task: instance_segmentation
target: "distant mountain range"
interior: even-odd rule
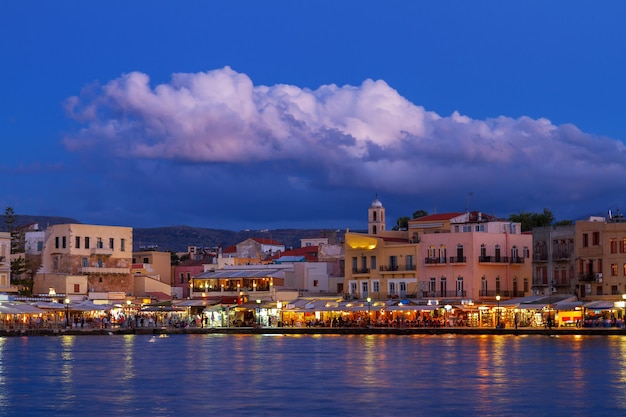
[[[145,248],[149,248],[161,251],[170,251],[181,252],[186,251],[188,246],[211,247],[224,247],[237,244],[249,238],[258,238],[271,239],[279,242],[289,248],[295,248],[300,247],[300,239],[318,237],[330,231],[325,229],[296,229],[252,230],[234,231],[184,226],[170,226],[166,227],[144,228],[133,228],[133,250],[137,251]],[[37,222],[42,229],[50,225],[73,223],[81,224],[81,222],[72,218],[49,216],[16,215],[15,227],[18,227]],[[0,215],[0,231],[7,231],[4,215]],[[343,236],[344,231],[338,231],[338,235]]]

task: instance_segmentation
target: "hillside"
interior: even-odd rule
[[[134,250],[138,250],[141,247],[156,246],[158,250],[167,251],[171,250],[177,252],[186,251],[188,246],[216,247],[220,246],[224,247],[236,244],[249,238],[259,238],[272,239],[281,243],[288,247],[300,247],[300,239],[305,238],[322,236],[328,230],[310,229],[286,229],[233,231],[182,226],[173,226],[169,227],[149,228],[137,228],[133,230]]]
[[[327,230],[317,229],[290,229],[233,231],[185,226],[169,226],[171,227],[133,228],[133,250],[138,250],[142,247],[155,247],[162,251],[171,251],[179,252],[186,251],[188,246],[214,247],[234,245],[249,238],[259,238],[272,239],[283,244],[288,248],[300,247],[300,238],[318,237],[332,233]],[[69,223],[82,224],[78,220],[66,217],[48,216],[16,215],[15,227],[18,227],[33,223],[38,223],[41,229],[52,225]],[[4,215],[0,215],[0,231],[7,231]],[[337,235],[342,235],[341,230]]]

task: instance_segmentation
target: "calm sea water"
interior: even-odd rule
[[[626,337],[473,336],[437,335],[403,336],[300,336],[222,335],[175,335],[156,339],[146,335],[79,336],[0,338],[0,416],[213,416],[220,415],[291,416],[295,415],[338,416],[439,416],[462,415],[502,416],[611,416],[626,415]]]

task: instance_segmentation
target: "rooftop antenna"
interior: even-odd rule
[[[470,204],[473,193],[474,192],[468,192],[466,199],[466,212],[469,212]]]

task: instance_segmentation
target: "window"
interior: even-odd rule
[[[622,238],[621,242],[620,243],[620,253],[626,253],[626,238]]]
[[[583,235],[583,247],[588,247],[589,245],[588,235],[589,234],[585,233]]]
[[[56,236],[55,239],[55,249],[59,249],[60,245],[60,241],[58,236]]]
[[[523,257],[525,258],[529,258],[529,248],[527,247],[523,247]]]
[[[190,282],[190,273],[187,273],[187,282]]]
[[[90,239],[89,237],[85,237],[85,249],[89,249],[90,247]]]
[[[59,258],[58,256],[54,256],[53,259],[53,270],[58,270],[59,268]]]
[[[436,289],[436,279],[435,277],[431,277],[429,283],[429,290],[431,293],[435,293]]]
[[[318,280],[313,280],[313,285],[314,287],[318,287]]]
[[[88,259],[87,257],[82,257],[81,260],[82,267],[87,267],[89,266]]]
[[[120,239],[120,249],[121,251],[125,251],[125,239]]]
[[[362,256],[361,259],[361,270],[364,272],[368,271],[367,270],[367,260],[366,256]]]
[[[390,270],[394,271],[397,270],[398,265],[397,260],[397,256],[390,256],[389,258],[389,262]]]
[[[96,245],[97,249],[102,249],[103,247],[103,243],[102,238],[99,237],[98,236]]]
[[[80,293],[80,284],[74,284],[73,287],[74,287],[74,291],[72,292],[76,293]]]
[[[114,238],[109,238],[109,249],[113,250],[114,248]]]
[[[400,282],[399,285],[400,296],[404,298],[406,295],[406,282]]]
[[[463,284],[463,277],[459,276],[457,279],[456,285],[457,287],[457,296],[461,297],[462,295],[463,297],[463,289],[464,291]]]
[[[464,225],[463,228],[463,232],[471,232],[471,225]]]
[[[617,253],[617,239],[615,238],[611,238],[609,239],[610,249],[610,253]]]
[[[362,284],[362,293],[363,297],[367,297],[369,294],[369,285],[367,281],[363,281]]]
[[[410,270],[409,271],[414,269],[414,266],[413,255],[407,255],[406,258],[406,270]]]
[[[62,239],[62,248],[64,248],[64,250],[67,246],[67,241],[66,236],[63,236]]]
[[[376,256],[371,256],[370,261],[372,270],[376,270],[377,266],[376,263]]]
[[[618,289],[617,285],[612,285],[611,288],[611,295],[619,295],[618,293]]]
[[[500,245],[496,245],[495,248],[495,262],[500,262],[501,258]]]
[[[101,268],[103,267],[103,260],[102,258],[98,258],[97,263],[98,267]]]
[[[616,264],[611,264],[611,275],[613,276],[617,276],[618,274],[618,265]]]
[[[99,277],[99,283],[102,283],[103,281],[102,277]]]
[[[523,283],[523,290],[526,294],[529,291],[528,286],[528,278],[524,278]]]
[[[396,293],[396,286],[395,282],[390,282],[389,285],[389,294],[391,295],[395,295]]]
[[[603,287],[600,285],[599,284],[596,288],[596,295],[603,295]]]
[[[350,294],[354,295],[355,294],[357,293],[357,283],[355,282],[351,282],[350,285]]]
[[[485,276],[484,275],[481,279],[481,289],[484,295],[485,294],[486,294],[488,289],[487,280]]]
[[[500,278],[498,275],[496,278],[496,295],[499,295],[500,293],[501,288],[500,287]]]
[[[484,258],[487,256],[486,253],[486,246],[485,244],[481,244],[480,251],[480,255],[483,259]]]
[[[184,283],[184,273],[181,272],[180,275],[180,279],[179,283]]]
[[[43,241],[38,241],[37,244],[37,250],[39,251],[43,251]]]
[[[440,282],[440,296],[444,297],[445,295],[446,297],[447,289],[447,282],[446,277],[441,277]]]
[[[80,249],[80,241],[81,239],[78,235],[75,239],[75,248]]]
[[[377,293],[380,292],[380,285],[379,281],[373,281],[372,284],[372,291]]]
[[[149,263],[149,259],[150,258],[146,257],[144,258],[143,259],[143,263],[145,264],[149,264],[150,262]]]
[[[599,245],[600,237],[599,232],[593,232],[592,237],[592,244],[593,246],[597,246]]]
[[[462,244],[458,244],[457,247],[457,259],[460,263],[461,262],[464,260],[464,248]]]

